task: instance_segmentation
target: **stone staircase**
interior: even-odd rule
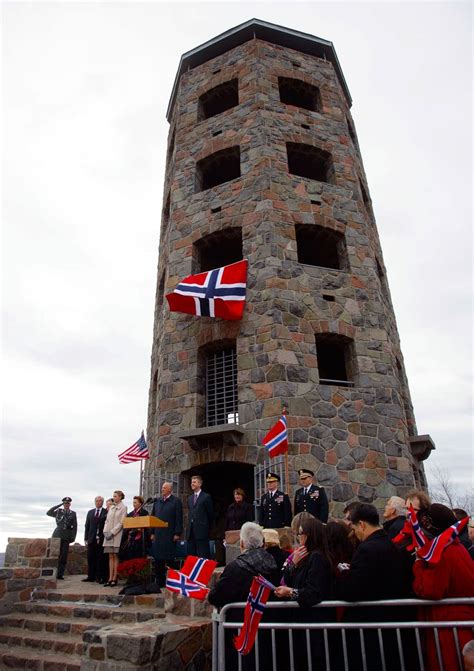
[[[56,589],[34,589],[30,600],[16,603],[8,614],[0,616],[0,669],[36,669],[40,671],[80,671],[81,658],[87,646],[94,638],[94,632],[106,626],[120,624],[135,624],[165,618],[165,600],[162,594],[134,596],[122,596],[118,594],[119,588],[107,588],[91,583],[80,583],[79,576],[70,576]]]

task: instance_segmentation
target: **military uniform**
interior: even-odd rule
[[[295,494],[294,505],[294,513],[295,515],[301,512],[308,512],[325,524],[328,518],[328,500],[324,488],[311,483],[308,487],[303,487],[297,490]],[[302,468],[299,472],[299,477],[308,476],[313,477],[313,472]]]
[[[287,494],[277,489],[272,492],[266,492],[261,498],[259,512],[259,524],[265,528],[280,528],[286,526],[290,526],[292,517],[291,504],[290,500]],[[275,474],[269,473],[267,477],[267,482],[276,481],[281,479]]]
[[[72,510],[61,507],[65,503],[71,503],[70,497],[64,497],[61,503],[49,509],[46,514],[56,519],[56,528],[51,537],[61,539],[57,571],[57,578],[62,580],[66,565],[69,547],[69,544],[75,540],[77,532],[77,520],[76,513]]]

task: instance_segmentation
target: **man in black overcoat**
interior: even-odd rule
[[[106,580],[103,571],[103,529],[107,515],[107,511],[103,507],[104,500],[102,496],[97,496],[95,499],[95,507],[88,511],[86,518],[84,540],[87,547],[87,551],[88,571],[87,578],[83,579],[84,582],[98,582],[102,583]]]
[[[291,507],[291,503],[288,495],[278,489],[280,478],[277,474],[270,472],[267,476],[266,481],[268,490],[262,497],[260,501],[259,514],[259,524],[265,528],[280,528],[291,525],[292,514]]]
[[[187,554],[205,558],[210,558],[209,532],[214,519],[214,511],[211,496],[201,489],[203,481],[200,476],[196,475],[191,477],[191,488],[193,493],[188,498],[188,506],[189,512],[187,536]]]
[[[410,587],[401,553],[391,540],[387,533],[381,528],[377,509],[372,504],[359,504],[349,513],[353,530],[360,543],[356,550],[349,568],[335,583],[336,598],[348,601],[371,601],[406,598],[409,594]],[[347,608],[344,615],[344,620],[350,622],[380,622],[403,619],[411,614],[403,611],[402,607],[392,608],[380,606],[373,607]],[[367,629],[364,633],[366,649],[371,651],[367,661],[368,669],[379,670],[382,666],[379,656],[379,647],[375,631],[369,632]],[[384,633],[386,669],[400,669],[400,664],[393,631]],[[356,670],[361,668],[359,632],[348,637],[351,663]]]
[[[328,519],[328,513],[329,509],[327,496],[325,492],[324,488],[318,486],[313,483],[314,472],[308,469],[299,469],[298,474],[302,487],[297,490],[295,494],[294,505],[294,515],[304,511],[311,514],[325,524]]]
[[[76,513],[70,509],[72,499],[69,497],[64,497],[61,503],[54,506],[48,510],[46,514],[56,519],[56,528],[53,533],[52,537],[61,539],[57,571],[57,579],[62,580],[66,566],[69,547],[69,544],[75,540],[77,532],[77,520]]]
[[[166,566],[173,568],[177,567],[175,559],[176,555],[176,543],[183,532],[183,510],[181,500],[172,494],[173,488],[172,482],[164,482],[161,490],[162,496],[154,500],[151,514],[163,521],[168,523],[168,527],[154,529],[151,538],[153,542],[152,553],[155,559],[155,565],[157,581],[160,587],[165,586],[166,580]]]

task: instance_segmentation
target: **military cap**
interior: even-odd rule
[[[314,476],[314,472],[308,469],[303,469],[303,468],[298,471],[298,474],[300,478],[308,476],[312,477]]]
[[[280,481],[280,477],[276,474],[271,472],[269,472],[266,478],[266,482],[271,482]]]
[[[71,503],[72,501],[72,499],[71,498],[66,496],[62,499],[62,503]]]

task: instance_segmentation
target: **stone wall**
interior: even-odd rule
[[[266,453],[260,442],[285,405],[288,411],[292,495],[297,484],[296,470],[305,466],[315,471],[317,483],[327,488],[331,514],[339,517],[346,502],[356,499],[383,507],[389,495],[403,495],[419,481],[420,466],[410,451],[410,437],[417,434],[378,234],[360,152],[349,107],[331,62],[257,39],[253,39],[182,74],[171,124],[164,199],[169,205],[162,220],[149,405],[148,438],[152,454],[145,468],[149,477],[161,467],[180,473],[214,462],[262,463]],[[232,322],[169,312],[164,296],[185,276],[197,271],[194,243],[206,235],[232,227],[242,228],[243,257],[249,261],[246,307],[242,321]],[[202,442],[199,450],[180,436],[180,432],[201,426],[205,401],[199,349],[217,341],[236,342],[238,371],[239,425],[245,431],[238,445],[227,445],[220,435]],[[295,227],[315,224],[344,235],[347,260],[343,270],[330,269],[299,263]],[[353,341],[354,387],[320,384],[315,335],[331,333]],[[286,142],[304,143],[331,153],[334,169],[331,184],[289,174],[286,152]],[[211,153],[239,145],[241,177],[196,193],[196,163]],[[315,113],[280,102],[277,77],[292,77],[319,86],[323,111]],[[239,82],[239,105],[204,121],[198,121],[198,99],[202,93],[235,77]]]
[[[13,568],[0,568],[0,615],[10,613],[15,603],[29,601],[33,590],[40,587],[46,589],[56,587],[56,580],[53,574],[53,569],[49,568],[43,568],[13,567]]]
[[[212,627],[210,621],[196,619],[180,623],[177,617],[174,623],[169,617],[163,622],[142,623],[135,625],[115,625],[104,627],[97,631],[86,632],[83,637],[86,647],[81,664],[81,671],[108,671],[141,669],[141,671],[183,671],[190,670],[211,671]]]
[[[23,538],[9,538],[6,550],[4,564],[5,568],[16,567],[26,567],[33,568],[50,569],[54,570],[54,576],[56,575],[56,571],[60,545],[60,540],[56,538],[39,539]],[[77,543],[70,545],[66,570],[65,575],[78,575],[87,573],[87,548]]]

